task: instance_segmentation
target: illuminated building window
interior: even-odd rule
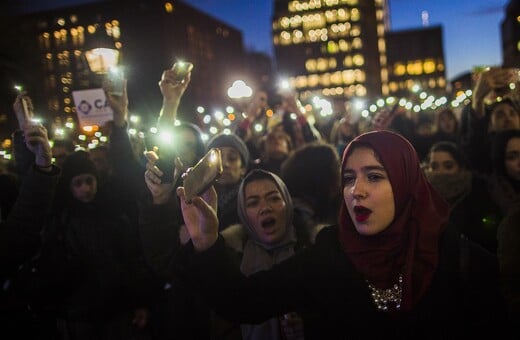
[[[436,66],[435,61],[431,59],[426,59],[428,60],[425,60],[423,65],[424,73],[429,74],[430,74],[436,71]]]
[[[320,76],[320,84],[323,86],[330,86],[330,73],[325,73]]]
[[[363,45],[362,42],[361,38],[357,37],[359,38],[356,38],[352,39],[352,48],[355,49],[361,49]]]
[[[412,61],[414,62],[409,62],[407,66],[406,65],[407,72],[408,74],[413,75],[419,75],[423,73],[422,66],[422,62],[420,61]]]
[[[322,58],[318,58],[317,61],[317,70],[319,71],[323,71],[327,70],[328,66],[328,63],[326,59]]]
[[[313,75],[309,75],[308,78],[307,82],[309,87],[315,87],[319,84],[319,80],[320,80],[319,76],[315,74],[311,74]]]
[[[112,29],[112,35],[114,38],[115,39],[119,39],[120,37],[120,27],[118,26],[114,26]]]
[[[336,22],[337,20],[337,10],[327,10],[325,13],[325,17],[327,22]]]
[[[367,95],[367,90],[365,86],[360,84],[357,84],[355,88],[355,95],[361,97],[363,97]]]
[[[96,27],[93,25],[89,25],[87,28],[88,33],[92,34],[96,32]]]
[[[387,59],[386,55],[382,54],[381,56],[380,54],[380,63],[382,67],[387,65]]]
[[[68,104],[67,105],[71,103],[71,99],[69,98],[64,98],[64,104]]]
[[[353,70],[345,70],[341,72],[343,84],[349,85],[350,84],[354,83],[355,79],[355,76]]]
[[[352,8],[350,13],[350,17],[351,21],[356,22],[360,20],[360,11],[356,8]]]
[[[295,86],[298,88],[303,88],[307,87],[307,77],[305,76],[297,76],[295,82]]]
[[[341,8],[337,10],[337,21],[348,21],[349,19],[349,13],[343,8]]]
[[[281,42],[282,45],[287,45],[291,43],[291,35],[290,33],[286,31],[282,31],[280,34]]]
[[[386,52],[386,44],[384,39],[378,39],[378,48],[380,52]]]
[[[400,63],[396,63],[395,65],[394,63],[393,73],[394,75],[399,76],[403,76],[406,72],[406,67],[405,65]]]
[[[349,45],[347,41],[343,39],[342,39],[338,41],[338,43],[340,51],[344,52],[348,52],[350,50]]]
[[[382,86],[382,95],[384,96],[388,96],[389,94],[389,89],[388,85],[384,84]]]
[[[286,17],[284,17],[280,19],[280,23],[281,27],[285,29],[289,27],[290,25],[290,19]]]
[[[66,113],[70,113],[71,112],[71,108],[67,106],[65,107],[64,108],[64,112]]]
[[[299,43],[303,41],[303,32],[299,30],[295,30],[294,32],[293,30],[293,43]]]
[[[69,93],[70,92],[70,88],[68,87],[63,87],[62,91],[65,93]]]
[[[437,69],[439,72],[443,72],[445,68],[444,69],[444,64],[441,62],[440,61],[437,65]]]
[[[343,61],[343,65],[347,67],[351,67],[353,65],[352,56],[346,56]]]
[[[76,15],[72,15],[70,17],[70,21],[73,23],[75,23],[79,20],[78,19]]]
[[[316,61],[314,59],[310,59],[306,61],[305,66],[307,71],[310,72],[316,72]]]
[[[337,66],[337,62],[335,58],[329,58],[329,62],[328,67],[330,69],[335,69]]]
[[[438,83],[439,87],[443,87],[442,88],[446,87],[446,79],[443,77],[439,77],[438,79]]]
[[[390,82],[388,85],[391,92],[395,92],[398,91],[399,88],[397,83],[395,82]]]
[[[355,25],[354,27],[353,25],[350,31],[350,36],[355,37],[359,37],[361,33],[361,30],[359,26]]]
[[[279,36],[273,36],[273,44],[275,45],[279,45],[280,43],[280,41]]]
[[[342,0],[342,2],[346,3],[348,5],[353,6],[357,6],[359,3],[359,1],[357,0]],[[377,0],[376,1],[377,3]]]
[[[293,27],[297,27],[301,26],[302,22],[302,17],[298,15],[294,15],[296,16],[291,17],[290,21],[290,25]]]
[[[327,52],[331,54],[334,54],[339,52],[339,47],[337,43],[333,41],[329,41],[327,44]]]
[[[385,28],[383,24],[378,24],[377,27],[377,35],[380,37],[384,36],[385,32]]]
[[[379,21],[383,21],[384,19],[384,14],[383,10],[379,9],[377,10],[376,11],[376,19]]]
[[[165,11],[168,13],[172,13],[174,11],[174,7],[172,3],[170,2],[165,2],[164,7]]]
[[[64,18],[60,18],[58,19],[57,20],[57,24],[60,26],[64,26],[66,22]]]
[[[388,70],[386,68],[382,68],[381,71],[381,78],[382,82],[387,82],[388,80]]]
[[[358,69],[353,71],[355,72],[354,73],[355,81],[358,82],[362,83],[366,81],[366,76],[365,72]]]
[[[363,55],[359,54],[355,55],[354,55],[352,59],[354,65],[359,66],[365,65],[364,64],[364,59]]]
[[[341,85],[342,83],[342,75],[340,71],[339,71],[331,74],[330,79],[331,83],[335,85]]]

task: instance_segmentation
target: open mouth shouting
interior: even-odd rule
[[[354,212],[354,217],[357,222],[365,222],[369,217],[372,212],[371,210],[363,206],[359,205],[358,206],[354,206],[353,210]]]

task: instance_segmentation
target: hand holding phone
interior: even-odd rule
[[[183,176],[183,183],[185,194],[185,202],[190,203],[195,196],[199,196],[209,189],[221,175],[223,170],[220,149],[216,148],[211,148],[206,154],[194,167],[189,169]]]
[[[110,85],[112,85],[110,89],[109,94],[117,96],[122,96],[124,91],[124,73],[122,68],[120,67],[112,67],[109,71],[108,77],[112,84]]]
[[[191,62],[178,61],[173,65],[172,70],[174,74],[174,78],[176,82],[181,83],[183,83],[187,74],[192,71],[192,70],[194,66]]]

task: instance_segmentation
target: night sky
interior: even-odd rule
[[[504,9],[509,0],[389,0],[391,26],[391,30],[398,30],[420,28],[422,24],[421,12],[427,11],[429,15],[429,26],[442,25],[444,42],[447,75],[449,79],[469,70],[474,66],[489,65],[500,65],[502,58],[500,43],[500,24],[504,17]],[[273,0],[189,0],[188,3],[209,14],[241,30],[243,34],[245,46],[249,49],[265,52],[272,55],[272,49],[270,33]],[[31,9],[59,7],[66,4],[92,2],[92,0],[2,0],[0,7],[0,15],[15,11]]]

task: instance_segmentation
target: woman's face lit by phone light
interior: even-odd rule
[[[249,182],[244,188],[246,212],[250,224],[261,241],[268,244],[274,244],[280,241],[284,236],[286,232],[286,211],[287,207],[282,195],[274,181],[267,179],[260,179]]]

